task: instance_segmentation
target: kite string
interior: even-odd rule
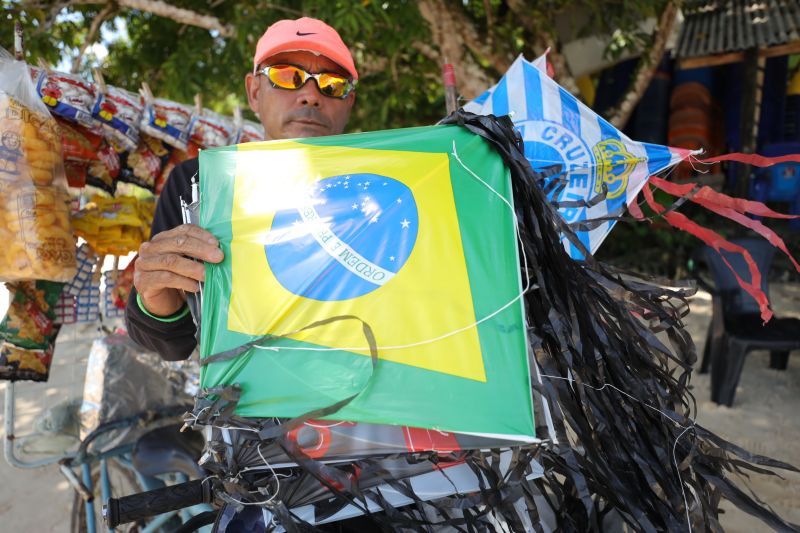
[[[660,414],[664,417],[683,430],[675,439],[672,450],[672,459],[680,485],[685,509],[688,529],[689,533],[693,531],[691,523],[688,505],[688,501],[685,492],[684,485],[677,461],[677,445],[680,440],[689,430],[693,430],[695,426],[694,420],[689,419],[691,424],[685,426],[676,421],[667,413],[641,400],[621,389],[609,383],[605,383],[600,387],[596,387],[584,383],[576,382],[572,377],[566,378],[565,377],[542,374],[540,376],[546,378],[562,380],[570,382],[570,387],[574,383],[599,392],[609,387],[650,409]],[[698,501],[696,495],[694,500]]]
[[[521,299],[531,289],[531,281],[528,266],[528,259],[521,238],[519,230],[519,222],[513,206],[509,201],[489,184],[463,163],[457,152],[455,141],[453,141],[453,150],[452,155],[459,164],[472,176],[503,201],[510,210],[514,220],[515,236],[522,254],[525,285],[516,296],[494,311],[473,323],[433,338],[423,340],[408,344],[376,347],[381,351],[403,349],[434,343],[474,328],[498,315]],[[287,350],[312,351],[322,352],[333,351],[367,351],[370,347],[338,347],[334,348],[312,347],[262,346],[255,344],[253,348],[277,352]],[[280,336],[285,337],[297,334],[302,330],[297,330]]]

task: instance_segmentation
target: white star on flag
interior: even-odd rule
[[[411,222],[406,219],[403,219],[403,221],[401,221],[401,226],[404,230],[405,229],[409,228],[410,223]]]

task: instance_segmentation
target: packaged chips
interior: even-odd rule
[[[73,217],[73,223],[76,234],[85,239],[98,254],[125,255],[132,251],[136,251],[142,242],[149,239],[150,228],[155,208],[155,200],[139,200],[134,197],[103,198],[95,195],[87,206]]]
[[[238,144],[250,142],[261,141],[265,140],[265,135],[263,126],[252,121],[244,120],[235,135],[232,144]]]
[[[166,100],[145,96],[145,105],[140,128],[141,132],[157,138],[178,149],[186,150],[195,113],[191,107]]]
[[[43,281],[8,284],[13,297],[7,314],[0,324],[0,379],[46,381],[48,377],[55,341],[59,327],[55,324],[56,314],[56,306],[63,288],[63,284]]]
[[[27,65],[20,61],[15,61],[4,51],[0,49],[0,240],[5,248],[0,257],[0,281],[10,281],[39,279],[65,282],[71,280],[76,271],[75,242],[71,233],[68,212],[68,198],[61,154],[61,141],[57,125],[37,96],[30,79]]]

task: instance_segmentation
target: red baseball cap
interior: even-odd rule
[[[294,51],[307,51],[325,56],[344,68],[354,79],[358,80],[358,74],[351,53],[336,30],[322,21],[314,18],[304,17],[296,20],[281,20],[271,25],[258,41],[254,61],[254,71],[266,59],[281,52]]]

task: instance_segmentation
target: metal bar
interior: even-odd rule
[[[96,533],[97,527],[94,510],[94,502],[92,497],[84,502],[86,523],[87,527],[87,533]],[[93,496],[94,490],[91,473],[91,466],[87,463],[83,463],[81,466],[83,482]]]
[[[14,467],[24,469],[36,468],[57,463],[63,459],[63,456],[59,456],[51,457],[34,461],[24,461],[16,457],[14,443],[17,438],[15,435],[15,382],[11,381],[6,383],[5,393],[4,418],[4,457],[7,463]]]
[[[67,479],[70,484],[81,496],[84,500],[88,500],[92,498],[92,493],[76,475],[70,467],[62,463],[59,466],[61,472]]]
[[[108,472],[108,460],[104,458],[100,460],[100,471],[101,493],[101,500],[100,505],[104,505],[109,499],[112,495],[111,487]],[[115,530],[111,529],[108,531],[112,532]]]

